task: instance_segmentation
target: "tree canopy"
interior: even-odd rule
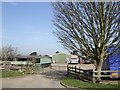
[[[87,59],[96,60],[97,64],[97,70],[101,70],[102,65],[104,61],[105,60],[118,48],[120,48],[120,32],[119,28],[120,28],[119,24],[120,18],[120,10],[119,6],[120,2],[54,2],[56,3],[52,3],[54,10],[54,17],[53,21],[55,28],[54,34],[55,34],[59,41],[65,48],[71,52],[74,51],[78,51],[78,54],[81,56],[85,56],[86,58]],[[109,48],[111,47],[114,46],[114,49],[110,52],[108,52]]]

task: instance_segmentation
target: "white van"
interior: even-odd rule
[[[71,55],[71,58],[69,63],[73,64],[77,64],[79,60],[78,56],[76,55]]]

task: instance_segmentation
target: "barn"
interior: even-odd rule
[[[53,62],[64,63],[68,61],[69,60],[70,60],[71,55],[66,53],[57,53],[52,56],[52,60]]]

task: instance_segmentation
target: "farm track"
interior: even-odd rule
[[[59,81],[64,78],[65,78],[66,72],[66,70],[61,70],[61,68],[55,67],[53,65],[52,70],[50,67],[46,68],[45,68],[41,70],[35,74],[27,76],[20,77],[10,78],[3,78],[2,81],[2,88],[64,88],[62,85],[61,86]]]

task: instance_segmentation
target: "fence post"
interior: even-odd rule
[[[94,84],[96,82],[95,77],[95,69],[93,69],[93,80],[92,80]]]
[[[69,66],[67,64],[67,74],[69,78]]]
[[[84,82],[85,78],[85,71],[83,69],[82,79]]]
[[[76,69],[76,65],[75,68],[75,78],[77,78]]]
[[[75,74],[76,72],[76,65],[75,67]]]
[[[79,69],[79,79],[81,79],[80,70],[80,66]]]

